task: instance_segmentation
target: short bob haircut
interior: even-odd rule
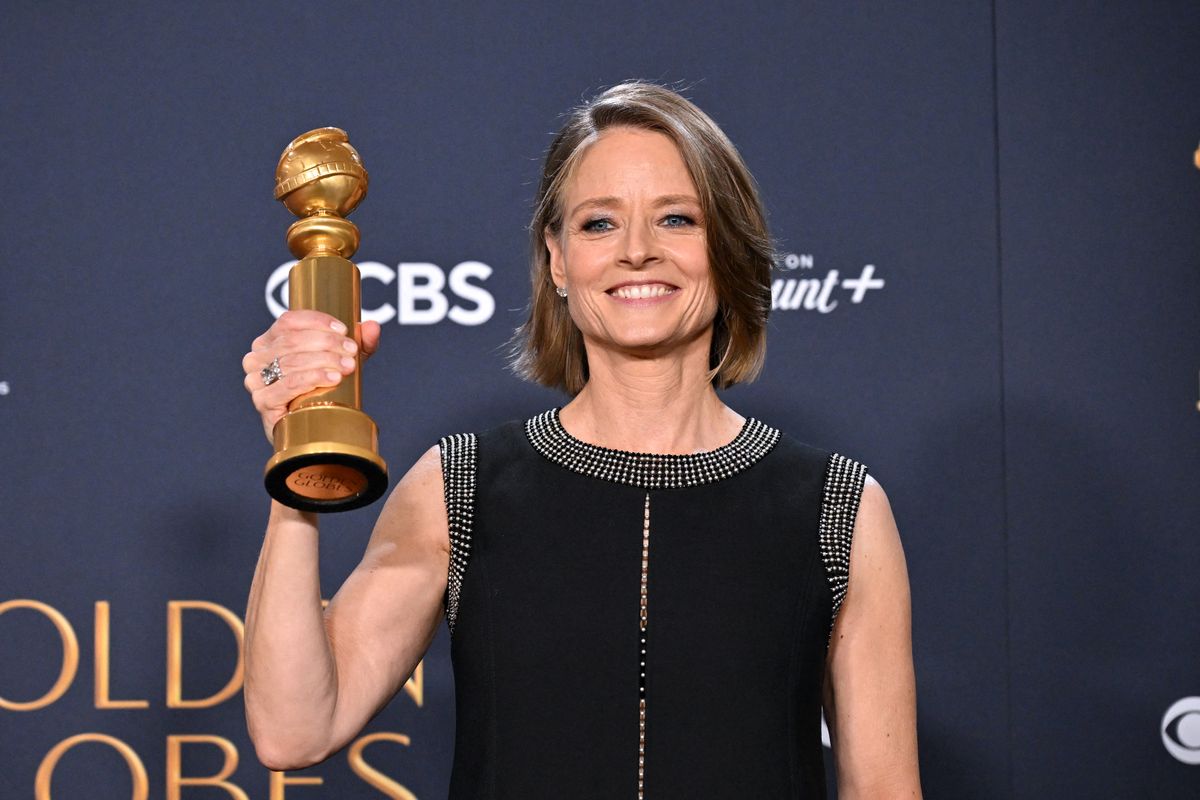
[[[565,188],[588,146],[607,128],[630,127],[663,133],[676,144],[695,184],[704,219],[708,258],[718,302],[710,354],[710,378],[719,389],[755,379],[765,359],[765,322],[771,305],[771,276],[774,254],[756,184],[732,142],[702,110],[674,91],[652,83],[632,80],[612,87],[571,112],[547,152],[530,228],[532,294],[529,317],[515,335],[512,366],[521,377],[574,395],[580,392],[590,376],[582,334],[571,319],[566,302],[556,294],[550,270],[550,255],[544,240],[545,233],[562,234]]]

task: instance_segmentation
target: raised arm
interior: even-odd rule
[[[246,616],[245,707],[250,734],[261,762],[271,769],[296,769],[319,762],[349,742],[404,684],[432,641],[441,617],[449,563],[449,536],[438,447],[426,452],[396,486],[381,513],[361,561],[323,612],[319,579],[318,518],[272,502],[267,531],[250,592]],[[331,319],[313,312],[289,312],[258,340],[244,361],[247,383],[268,433],[292,397],[321,385],[331,385],[354,368],[340,360],[349,350],[344,330],[329,327]],[[256,373],[277,355],[286,377],[266,388]],[[379,330],[363,328],[363,349],[373,350]]]
[[[837,768],[838,797],[842,800],[881,800],[921,798],[917,753],[915,680],[912,660],[910,596],[906,565],[897,527],[883,488],[868,475],[863,491],[852,539],[848,590],[835,624],[828,658],[824,700]]]

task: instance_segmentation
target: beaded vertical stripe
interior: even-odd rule
[[[451,549],[448,579],[446,610],[447,624],[452,634],[456,623],[463,579],[470,557],[473,520],[477,454],[477,440],[475,434],[456,434],[441,439],[439,443]]]
[[[638,788],[638,800],[644,800],[646,721],[646,675],[648,620],[648,566],[650,535],[650,496],[647,492],[644,503],[641,561],[639,631],[640,629],[639,708]]]
[[[825,479],[819,524],[819,544],[832,594],[832,607],[830,637],[832,636],[832,624],[846,595],[849,577],[850,553],[855,522],[867,471],[865,465],[834,452],[829,459]]]

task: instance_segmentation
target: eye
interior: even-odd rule
[[[613,225],[610,219],[602,217],[597,217],[588,220],[581,225],[581,230],[587,232],[604,232],[612,229]]]
[[[666,215],[663,219],[663,224],[669,227],[683,227],[695,225],[695,220],[691,217],[685,214],[674,213]]]

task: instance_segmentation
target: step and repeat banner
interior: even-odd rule
[[[1200,797],[1200,412],[1200,173],[1190,163],[1200,132],[1200,12],[1195,4],[969,3],[654,4],[146,3],[9,3],[4,11],[0,129],[6,204],[0,330],[0,798],[437,798],[445,795],[453,749],[453,683],[444,628],[403,692],[343,751],[310,770],[274,774],[258,763],[245,731],[241,696],[243,612],[269,505],[260,480],[270,448],[242,387],[241,355],[287,304],[287,211],[272,199],[274,164],[297,134],[326,124],[346,128],[371,174],[370,193],[357,211],[365,315],[383,324],[382,348],[367,366],[365,399],[395,479],[439,437],[529,416],[565,400],[508,372],[506,342],[523,318],[529,290],[525,234],[541,158],[566,109],[611,84],[636,76],[677,86],[724,126],[759,180],[779,247],[765,377],[725,394],[734,409],[867,463],[889,493],[906,548],[912,584],[922,778],[929,798]],[[328,597],[359,560],[379,506],[323,519],[322,583]]]

